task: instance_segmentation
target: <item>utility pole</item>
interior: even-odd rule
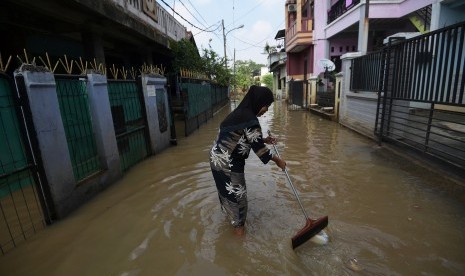
[[[236,49],[234,48],[233,66],[233,92],[235,96],[236,94],[236,74],[235,59]]]
[[[175,15],[175,6],[176,0],[174,0],[173,3],[173,18]]]
[[[226,70],[227,68],[227,63],[226,48],[226,39],[225,30],[224,23],[224,19],[222,19],[222,27],[223,33],[224,49],[224,63]]]
[[[223,32],[224,48],[224,59],[225,59],[224,63],[226,70],[227,68],[227,63],[226,46],[226,37],[228,33],[234,30],[239,29],[244,27],[244,25],[243,24],[237,27],[230,30],[225,33],[224,20],[223,18],[222,23]]]

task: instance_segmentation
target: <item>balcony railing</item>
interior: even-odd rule
[[[311,32],[313,28],[313,20],[309,18],[305,18],[301,20],[301,28],[299,31],[297,28],[297,21],[294,21],[289,27],[286,33],[286,41],[291,41],[291,40],[294,36],[300,32]]]
[[[138,18],[172,39],[176,41],[180,40],[186,36],[186,28],[180,23],[170,14],[155,1],[145,0],[112,0],[113,2]]]
[[[306,18],[302,19],[302,31],[305,32],[312,31],[313,27],[312,24],[313,26],[313,20],[309,18]]]
[[[291,23],[287,31],[286,32],[286,41],[289,41],[296,35],[297,31],[297,25],[295,20],[293,23]]]
[[[328,17],[327,24],[329,24],[338,18],[358,4],[360,3],[360,0],[339,0],[332,6],[328,13]]]

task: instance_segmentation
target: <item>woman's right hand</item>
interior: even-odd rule
[[[276,160],[274,160],[277,166],[284,171],[286,166],[286,164],[285,160],[282,159],[276,156]]]

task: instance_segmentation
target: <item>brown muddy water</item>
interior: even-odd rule
[[[0,275],[465,275],[465,203],[461,191],[449,189],[453,184],[448,180],[390,152],[371,141],[337,124],[303,111],[288,111],[279,102],[260,120],[264,131],[271,130],[279,139],[278,148],[287,162],[290,175],[310,216],[329,215],[329,225],[326,231],[330,239],[326,246],[308,242],[292,251],[290,239],[305,225],[303,215],[282,171],[272,164],[263,165],[252,152],[246,166],[249,206],[245,237],[236,237],[220,209],[208,161],[208,153],[220,122],[229,111],[227,107],[189,137],[179,139],[178,145],[146,160],[130,170],[121,180],[65,219],[50,226],[4,256],[0,256]]]

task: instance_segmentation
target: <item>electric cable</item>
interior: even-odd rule
[[[182,5],[183,6],[184,6],[189,14],[192,15],[193,18],[205,28],[208,29],[205,25],[201,22],[196,17],[184,3],[180,0],[178,0]]]
[[[189,3],[197,13],[197,14],[201,15],[200,16],[207,25],[209,24],[207,22],[200,13],[191,2],[190,0],[187,0]]]
[[[169,5],[163,0],[160,1],[162,2],[169,8],[177,15],[182,19],[192,26],[193,27],[202,31],[207,32],[214,32],[209,30],[203,29],[195,25],[186,19],[181,15],[177,12]]]

